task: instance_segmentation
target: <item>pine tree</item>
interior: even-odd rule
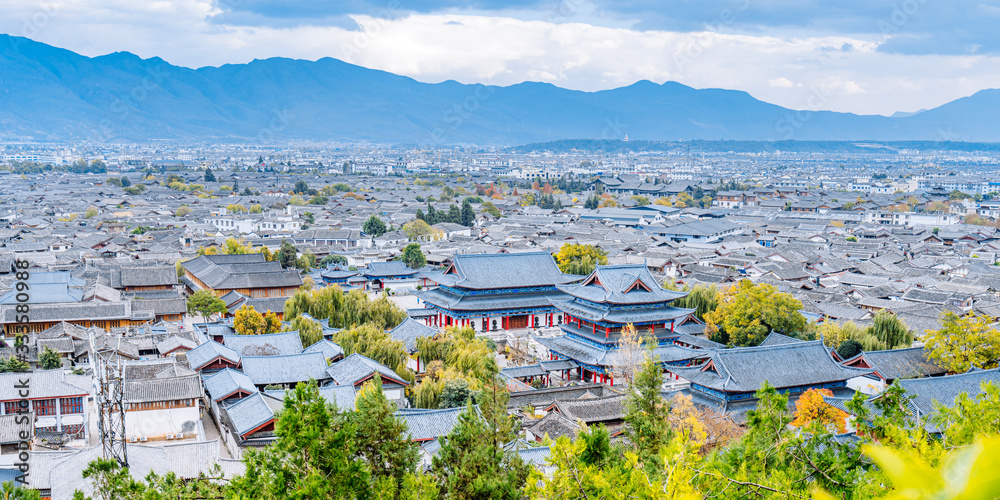
[[[357,449],[357,457],[370,465],[372,477],[376,482],[382,479],[392,480],[398,489],[406,475],[415,473],[418,460],[418,446],[410,437],[406,423],[395,416],[396,406],[384,396],[380,377],[376,377],[371,381],[366,383],[358,393],[355,399],[355,411],[348,415],[348,421],[353,423],[357,433],[355,440]]]
[[[460,214],[461,220],[461,224],[468,227],[472,227],[475,222],[475,212],[472,207],[470,201],[467,199],[463,201],[463,202]]]
[[[459,416],[457,423],[448,436],[441,439],[441,446],[438,453],[432,460],[432,470],[438,479],[442,498],[515,500],[523,498],[523,489],[530,469],[515,452],[505,450],[502,444],[495,444],[493,440],[495,435],[488,424],[470,404]]]
[[[660,452],[667,444],[672,436],[668,418],[670,410],[669,405],[660,394],[662,383],[662,372],[659,366],[648,353],[646,359],[629,388],[625,417],[626,427],[625,434],[637,449],[640,460],[658,468],[661,464]]]

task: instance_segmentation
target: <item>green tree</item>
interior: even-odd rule
[[[332,264],[347,265],[348,262],[346,257],[339,255],[329,254],[319,261],[318,266],[323,268],[327,267]]]
[[[475,217],[475,212],[471,205],[470,201],[467,197],[462,203],[461,212],[461,219],[460,223],[465,226],[470,227],[474,226],[476,215]]]
[[[360,451],[354,438],[357,434],[356,423],[338,415],[335,409],[321,397],[315,384],[301,383],[286,394],[275,425],[275,442],[260,451],[249,449],[244,456],[245,474],[232,480],[228,495],[237,498],[274,500],[287,499],[366,499],[372,496],[370,464],[356,458]]]
[[[913,337],[908,327],[894,314],[888,310],[885,309],[878,311],[874,317],[872,326],[869,327],[869,332],[890,349],[909,347],[913,341]]]
[[[466,406],[472,397],[472,393],[469,388],[469,381],[459,378],[459,379],[446,380],[439,398],[439,408],[453,408]]]
[[[371,215],[364,224],[362,229],[367,234],[374,237],[379,237],[389,231],[386,225],[381,219],[374,215]]]
[[[204,176],[204,181],[207,182],[216,182],[216,178],[213,171],[212,172],[211,168],[206,168]]]
[[[560,249],[555,257],[561,271],[568,274],[587,275],[593,272],[597,265],[607,265],[607,253],[598,247],[591,245],[570,243],[566,243]]]
[[[773,286],[765,283],[755,284],[744,278],[737,284],[721,292],[716,309],[704,316],[707,324],[706,331],[714,340],[738,346],[757,346],[772,331],[795,336],[805,328],[806,320],[799,311],[802,307],[801,303],[789,294],[780,292]]]
[[[61,368],[63,364],[62,359],[59,353],[46,346],[39,356],[40,365],[42,369],[47,370]]]
[[[419,269],[425,266],[427,262],[426,258],[421,250],[420,245],[416,243],[409,243],[404,249],[401,256],[401,260],[405,263],[412,269]]]
[[[0,500],[40,500],[40,494],[37,490],[21,487],[10,481],[2,483],[0,486]]]
[[[427,222],[418,218],[404,224],[403,231],[411,241],[424,241],[434,239],[435,231]]]
[[[496,219],[498,219],[502,216],[502,212],[490,201],[486,201],[482,203],[480,208],[481,212],[487,213]]]
[[[303,180],[298,180],[295,184],[293,190],[295,193],[302,194],[309,194],[310,190],[308,184]]]
[[[374,360],[388,367],[405,379],[412,382],[415,378],[412,372],[407,368],[406,363],[408,356],[403,341],[393,340],[383,328],[371,323],[367,323],[343,330],[334,334],[334,341],[343,348],[345,355],[358,353]]]
[[[5,360],[0,360],[0,373],[11,372],[27,372],[31,368],[27,361],[18,358],[14,356],[10,356]]]
[[[357,452],[357,456],[370,466],[372,476],[376,483],[380,480],[385,479],[392,481],[396,490],[401,488],[405,477],[416,472],[419,446],[411,439],[405,422],[395,416],[396,406],[386,398],[383,392],[380,377],[376,377],[364,385],[355,398],[355,411],[348,415],[348,421],[353,423],[357,434],[355,439]]]
[[[208,322],[208,317],[213,314],[222,314],[226,312],[226,305],[224,301],[216,296],[211,292],[206,290],[200,290],[191,295],[187,301],[187,310],[189,314],[197,314],[202,316],[204,321]]]
[[[670,440],[672,435],[668,418],[670,410],[669,404],[661,397],[661,388],[663,381],[662,370],[648,352],[646,358],[629,389],[626,401],[625,434],[636,449],[640,461],[654,467],[663,466],[659,461],[661,452]]]
[[[441,438],[441,447],[432,460],[432,472],[438,479],[442,499],[483,499],[510,500],[521,499],[530,467],[522,461],[518,454],[493,441],[495,434],[471,404],[458,416],[458,421],[448,436]]]
[[[283,268],[287,269],[296,268],[298,264],[298,251],[294,245],[288,240],[283,240],[279,252],[276,252],[274,260],[280,263]]]
[[[961,373],[972,367],[987,369],[997,367],[1000,360],[1000,331],[992,327],[992,320],[985,316],[971,313],[961,316],[946,310],[942,315],[942,328],[938,330],[926,330],[924,338],[925,349],[929,351],[929,358],[950,371]]]
[[[300,337],[303,346],[308,347],[323,339],[323,331],[320,323],[306,316],[298,316],[290,322],[289,331],[297,331]]]
[[[695,309],[694,315],[698,318],[704,320],[706,314],[715,310],[718,304],[718,291],[717,286],[713,284],[708,286],[700,284],[690,290],[686,296],[676,300],[674,304],[678,307],[691,309]]]
[[[944,442],[949,448],[970,445],[980,436],[1000,435],[1000,384],[985,380],[981,385],[981,393],[971,396],[966,393],[961,393],[950,406],[946,406],[934,400],[935,412],[929,419],[940,429],[944,431]]]

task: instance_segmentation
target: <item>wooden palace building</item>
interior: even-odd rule
[[[456,254],[452,264],[443,272],[429,272],[424,275],[438,286],[414,293],[437,313],[424,319],[428,325],[441,327],[454,325],[469,326],[480,332],[559,325],[563,320],[561,311],[553,305],[552,299],[565,295],[557,286],[576,281],[580,277],[561,273],[550,253],[544,251],[510,254]]]
[[[534,339],[549,349],[550,359],[566,359],[574,361],[581,367],[581,379],[598,383],[613,383],[613,368],[619,355],[619,345],[623,328],[631,323],[644,338],[653,337],[657,343],[654,353],[662,365],[686,365],[707,355],[706,351],[677,344],[683,325],[699,322],[693,315],[694,310],[678,308],[669,304],[687,293],[662,289],[644,264],[626,265],[598,266],[592,274],[578,284],[561,284],[556,287],[564,295],[551,297],[552,303],[565,317],[561,328],[563,335],[552,337],[538,336]]]

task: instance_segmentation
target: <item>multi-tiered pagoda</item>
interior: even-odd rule
[[[614,384],[612,373],[616,364],[622,329],[631,323],[643,337],[657,342],[654,353],[662,365],[685,365],[698,358],[705,356],[705,351],[676,345],[675,341],[680,337],[679,326],[698,321],[693,315],[694,310],[675,307],[669,304],[687,293],[662,289],[644,264],[599,266],[581,283],[557,285],[557,289],[566,295],[552,298],[552,304],[563,313],[562,335],[557,337],[536,337],[536,340],[548,348],[552,359],[570,359],[581,365],[581,379]]]

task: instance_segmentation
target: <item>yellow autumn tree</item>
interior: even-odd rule
[[[266,333],[267,324],[263,316],[252,306],[245,305],[237,310],[234,316],[233,327],[237,334],[244,335],[257,335]]]
[[[835,428],[838,433],[843,433],[846,429],[846,413],[828,404],[823,400],[823,396],[833,396],[833,392],[828,389],[809,389],[800,397],[796,403],[795,419],[790,423],[797,427],[805,427],[817,421],[826,428]]]
[[[265,333],[272,333],[280,331],[282,328],[282,324],[275,313],[269,310],[263,315],[265,326]]]

